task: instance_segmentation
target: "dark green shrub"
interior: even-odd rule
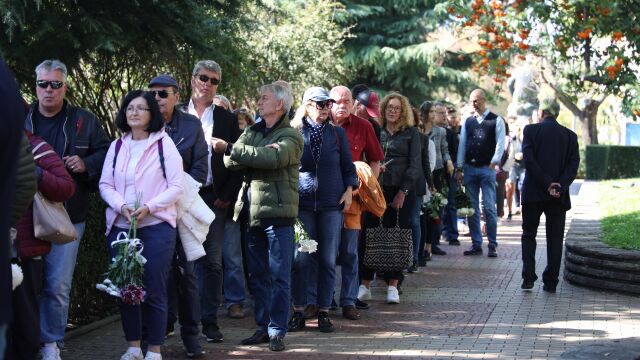
[[[594,145],[588,145],[586,149],[586,178],[592,180],[609,179],[640,177],[640,147],[630,146]]]
[[[117,304],[114,298],[101,291],[97,290],[95,286],[104,279],[103,275],[106,271],[110,261],[107,248],[105,232],[106,228],[105,221],[105,213],[106,205],[96,192],[90,196],[90,211],[86,222],[86,226],[79,250],[70,297],[69,318],[69,323],[75,326],[86,324],[100,319],[117,312]]]

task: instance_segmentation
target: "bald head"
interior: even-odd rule
[[[482,115],[485,112],[486,108],[486,97],[485,92],[481,89],[476,89],[471,92],[470,96],[470,100],[469,102],[472,106],[475,111],[478,115]]]
[[[343,123],[348,119],[353,107],[353,100],[351,92],[347,87],[343,86],[337,86],[331,89],[330,94],[331,98],[335,101],[335,105],[331,109],[334,121],[338,123],[339,125]]]

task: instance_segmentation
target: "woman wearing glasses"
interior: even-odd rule
[[[414,126],[414,117],[411,107],[407,98],[399,93],[389,93],[380,104],[380,110],[382,117],[381,144],[385,155],[383,171],[381,175],[381,185],[385,199],[388,205],[383,218],[383,227],[394,227],[399,217],[399,226],[410,230],[413,217],[412,211],[417,200],[415,188],[421,167],[421,144],[418,132]],[[403,278],[402,269],[394,271],[387,271],[384,277],[388,279],[387,304],[399,304],[398,282]],[[366,300],[371,298],[370,283],[374,276],[375,270],[364,266],[359,270],[361,283],[358,295],[358,300]],[[370,228],[378,226],[379,222],[378,218],[370,218],[365,222],[365,227]]]
[[[312,87],[305,91],[302,105],[297,111],[291,125],[301,131],[304,142],[304,151],[301,159],[299,179],[299,218],[310,237],[318,242],[318,251],[312,254],[297,252],[294,261],[292,273],[292,293],[294,308],[294,314],[289,323],[289,331],[299,331],[305,329],[304,309],[307,304],[306,290],[308,282],[316,283],[308,277],[317,276],[318,329],[323,332],[332,332],[334,328],[328,315],[331,304],[335,282],[335,273],[336,259],[343,222],[343,210],[350,207],[352,200],[352,191],[359,186],[345,132],[342,128],[332,125],[329,119],[330,109],[334,103],[327,90],[319,87]]]
[[[125,135],[112,143],[107,154],[100,181],[100,194],[108,206],[106,214],[107,240],[111,256],[115,256],[115,249],[110,246],[121,232],[128,232],[132,217],[137,219],[137,236],[144,246],[142,254],[147,260],[144,266],[144,287],[147,296],[141,305],[129,305],[119,302],[123,328],[129,348],[120,359],[125,360],[143,359],[140,345],[143,323],[146,327],[148,350],[145,359],[161,359],[160,347],[164,342],[167,319],[167,279],[176,239],[176,202],[182,193],[182,159],[173,142],[165,132],[163,118],[153,94],[137,90],[128,93],[123,101],[116,118],[116,125]]]

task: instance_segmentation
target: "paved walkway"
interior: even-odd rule
[[[407,275],[400,305],[385,305],[385,289],[380,282],[374,285],[371,309],[362,311],[362,319],[355,321],[346,320],[337,313],[332,317],[337,329],[334,333],[324,334],[315,330],[315,320],[307,324],[309,331],[288,334],[286,338],[287,352],[271,353],[266,346],[239,346],[239,341],[254,332],[252,317],[235,321],[222,315],[220,321],[225,340],[222,344],[208,344],[203,341],[207,359],[466,359],[536,359],[559,358],[567,349],[604,340],[631,338],[640,334],[640,298],[580,288],[561,280],[556,294],[545,293],[538,282],[532,292],[521,292],[520,232],[521,222],[518,215],[511,222],[503,222],[499,229],[499,258],[493,259],[483,257],[464,257],[461,252],[470,245],[470,239],[463,236],[461,247],[443,246],[449,255],[435,258],[418,273]],[[125,347],[120,324],[116,322],[67,342],[67,349],[62,352],[63,359],[118,359]],[[594,183],[584,183],[579,196],[574,196],[574,209],[569,215],[576,219],[594,219],[598,217],[593,201]],[[164,359],[185,359],[178,335],[168,339],[164,352]],[[545,264],[545,245],[543,239],[538,247],[537,260],[539,276]]]

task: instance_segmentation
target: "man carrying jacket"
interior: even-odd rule
[[[95,115],[84,109],[69,105],[64,99],[67,88],[66,82],[67,70],[66,65],[57,60],[45,60],[36,67],[36,90],[38,101],[31,106],[25,121],[25,128],[34,134],[39,136],[52,146],[55,151],[63,160],[76,185],[75,195],[65,204],[71,220],[74,224],[78,237],[76,241],[62,245],[53,244],[50,253],[44,256],[44,280],[40,304],[40,340],[43,344],[42,355],[45,360],[60,360],[59,347],[63,347],[68,315],[69,297],[79,244],[82,238],[89,209],[88,194],[96,189],[110,141]]]
[[[165,122],[165,130],[174,142],[182,158],[184,171],[188,173],[198,182],[202,184],[206,182],[208,170],[208,151],[200,120],[194,116],[181,111],[176,106],[180,97],[178,82],[169,75],[162,74],[152,79],[148,84],[150,91],[154,94]],[[200,320],[200,300],[198,292],[194,261],[188,261],[179,236],[178,236],[171,270],[169,274],[168,285],[169,309],[167,327],[167,333],[172,333],[177,314],[181,327],[180,333],[188,358],[200,357],[203,353],[198,341],[198,324]]]
[[[213,103],[221,77],[222,71],[219,65],[214,60],[202,60],[195,64],[191,77],[192,95],[188,103],[182,106],[183,111],[200,118],[205,140],[208,145],[208,170],[205,182],[200,194],[205,202],[214,211],[215,219],[211,226],[204,245],[206,256],[196,262],[201,302],[201,312],[202,331],[208,342],[223,342],[223,335],[218,327],[217,316],[218,307],[222,302],[223,273],[222,262],[222,247],[224,239],[224,231],[229,205],[236,199],[241,184],[242,178],[240,173],[229,171],[225,168],[223,161],[223,154],[212,152],[212,139],[216,138],[232,143],[238,139],[240,132],[236,115],[230,113]],[[240,238],[236,242],[236,258],[241,258]]]
[[[303,140],[299,131],[292,128],[286,115],[291,107],[292,98],[288,88],[275,84],[261,86],[258,108],[263,120],[247,129],[234,144],[215,138],[211,141],[216,152],[225,154],[225,167],[234,170],[244,170],[244,183],[235,207],[234,218],[237,219],[245,202],[249,210],[248,258],[249,282],[255,300],[254,315],[258,330],[249,338],[242,340],[241,345],[249,345],[269,342],[269,346],[272,351],[282,351],[285,347],[283,339],[287,331],[288,316],[291,297],[291,268],[294,250],[294,231],[293,226],[298,213],[299,197],[298,190],[299,166],[303,148]]]

